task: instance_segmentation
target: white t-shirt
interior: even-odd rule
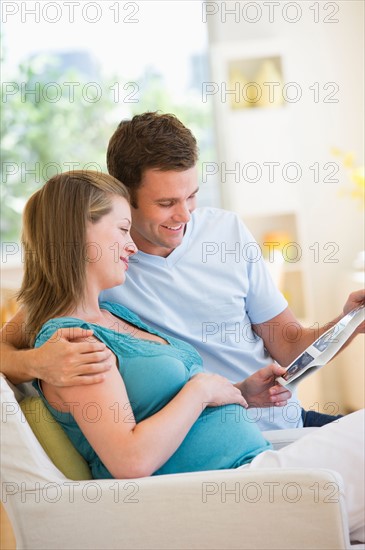
[[[206,371],[219,373],[236,382],[247,377],[272,361],[264,346],[263,340],[253,332],[251,325],[268,321],[283,311],[287,306],[286,300],[274,285],[261,254],[261,249],[235,212],[206,207],[194,210],[188,224],[182,243],[166,258],[139,252],[131,258],[125,284],[103,292],[100,299],[120,303],[135,312],[148,324],[175,337],[182,338],[194,346],[203,358]],[[258,421],[261,429],[292,428],[302,426],[301,409],[295,396],[285,408],[250,409],[252,421]]]

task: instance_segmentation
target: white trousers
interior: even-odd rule
[[[258,468],[286,468],[295,467],[332,469],[338,472],[343,478],[350,533],[350,540],[365,542],[365,500],[364,491],[365,485],[364,472],[365,468],[364,463],[365,446],[364,439],[365,425],[364,410],[360,410],[315,430],[291,444],[276,451],[268,450],[255,457],[251,463],[242,467],[251,469]]]

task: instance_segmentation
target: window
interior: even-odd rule
[[[200,149],[200,165],[215,158],[213,120],[210,104],[201,100],[202,83],[209,80],[207,27],[202,21],[202,7],[199,1],[103,2],[9,2],[3,15],[4,46],[2,102],[3,112],[1,132],[3,147],[2,153],[1,236],[3,242],[19,239],[20,217],[24,204],[31,193],[56,173],[67,170],[85,168],[106,170],[105,157],[108,141],[120,120],[150,109],[174,113],[195,133]],[[219,205],[218,186],[210,176],[208,184],[202,178],[199,204]]]

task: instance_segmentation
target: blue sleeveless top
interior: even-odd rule
[[[193,375],[203,370],[201,357],[191,345],[153,329],[142,322],[139,317],[123,306],[108,302],[102,302],[99,306],[117,317],[166,340],[169,344],[162,344],[154,341],[134,338],[131,334],[122,334],[116,331],[72,317],[66,317],[53,319],[44,324],[36,339],[35,346],[38,347],[48,340],[57,329],[67,327],[79,327],[93,330],[94,335],[111,349],[117,358],[119,371],[124,381],[135,419],[137,423],[159,411],[176,395]],[[155,471],[153,475],[206,470],[234,468],[249,462],[258,454],[272,447],[263,437],[254,420],[250,419],[249,411],[239,405],[231,404],[223,406],[206,408],[191,428],[181,445],[162,467]],[[34,384],[50,412],[61,425],[76,448],[88,463],[94,478],[111,478],[112,476],[92,448],[71,414],[58,411],[52,407],[43,394],[39,382],[35,380]]]

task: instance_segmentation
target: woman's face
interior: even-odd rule
[[[88,286],[92,285],[99,291],[124,283],[128,266],[129,257],[137,252],[137,248],[134,243],[130,235],[131,219],[131,212],[128,202],[124,198],[117,196],[113,196],[112,201],[112,210],[95,223],[88,222],[87,229],[87,238],[85,254],[87,262],[87,272]]]

